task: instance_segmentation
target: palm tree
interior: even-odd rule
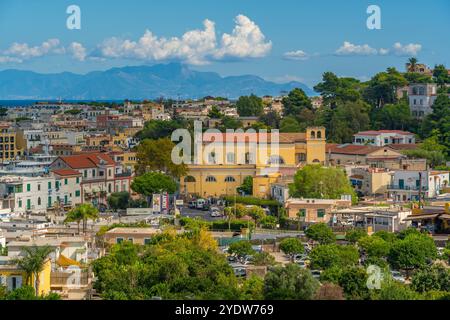
[[[409,58],[409,61],[408,72],[415,72],[416,68],[416,65],[418,61],[417,58],[413,57]]]
[[[78,234],[80,233],[80,223],[83,219],[82,215],[81,217],[81,213],[79,210],[75,210],[78,208],[73,208],[75,209],[70,210],[66,216],[64,223],[75,222],[77,222]]]
[[[83,223],[83,233],[85,233],[87,225],[87,221],[90,219],[94,220],[98,218],[98,209],[96,208],[91,204],[81,204],[70,211],[67,215],[65,222],[77,222],[78,226],[78,233],[80,232],[79,227],[80,222],[82,221]]]
[[[47,245],[45,246],[40,246],[34,245],[30,247],[26,247],[22,248],[22,252],[25,254],[23,257],[13,260],[16,265],[20,268],[26,273],[26,284],[30,283],[31,277],[34,274],[34,284],[36,295],[37,297],[39,294],[39,289],[40,281],[39,276],[41,272],[42,272],[50,254],[53,252],[53,248]]]
[[[226,207],[224,210],[224,214],[227,218],[228,222],[229,230],[231,230],[231,220],[236,216],[235,213],[235,212],[232,207]]]

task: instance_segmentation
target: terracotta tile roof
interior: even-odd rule
[[[77,175],[81,175],[81,173],[80,172],[73,169],[56,169],[51,171],[54,173],[60,176],[68,176]]]
[[[209,133],[203,133],[203,142],[214,142],[212,141],[220,142],[231,142],[235,141],[244,142],[258,142],[262,139],[266,139],[269,144],[271,141],[271,134],[267,132],[267,136],[260,133],[248,134],[250,133],[221,133],[219,137],[217,137],[217,134]],[[279,133],[279,143],[287,143],[306,142],[306,133]],[[217,140],[213,140],[217,138]]]
[[[372,130],[368,131],[362,131],[355,134],[353,135],[378,135],[384,133],[393,133],[405,135],[414,135],[413,133],[400,130],[380,130],[374,131],[376,130]]]
[[[84,154],[80,154],[68,156],[61,156],[60,159],[66,163],[66,164],[73,169],[91,168],[96,167],[103,161],[108,165],[114,165],[115,163],[113,159],[108,155],[104,153],[86,153]]]
[[[416,144],[389,144],[391,145],[387,145],[392,149],[397,150],[408,150],[417,149],[418,147],[418,145]]]
[[[383,148],[384,147],[379,147],[367,145],[355,145],[349,144],[337,145],[333,145],[327,144],[327,152],[332,153],[340,154],[361,155],[367,155],[373,152]]]

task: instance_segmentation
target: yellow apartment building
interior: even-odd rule
[[[18,156],[22,156],[24,149],[26,145],[23,135],[22,131],[16,131],[7,125],[5,126],[0,126],[0,161],[4,161],[13,160]]]
[[[0,257],[0,285],[6,286],[8,290],[13,290],[19,288],[24,285],[30,285],[35,287],[35,278],[32,274],[27,284],[27,276],[25,272],[12,262],[12,257],[4,257]],[[47,294],[50,292],[51,280],[51,261],[52,260],[48,259],[39,275],[39,295]]]
[[[270,184],[275,183],[281,175],[283,169],[292,169],[296,170],[307,164],[325,164],[326,159],[326,139],[324,127],[308,127],[305,133],[279,133],[278,142],[274,136],[273,141],[270,132],[266,135],[262,134],[232,133],[207,133],[203,134],[203,151],[197,154],[197,162],[188,166],[189,171],[187,176],[181,178],[181,193],[186,196],[207,197],[218,197],[228,195],[234,195],[237,187],[241,185],[247,176],[253,177],[253,195],[261,198],[268,197],[270,193]],[[213,146],[217,143],[217,147]]]

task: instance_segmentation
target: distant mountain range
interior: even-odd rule
[[[191,70],[187,66],[177,63],[170,63],[151,66],[138,66],[115,68],[104,71],[95,71],[83,75],[66,72],[55,74],[41,74],[29,71],[15,70],[8,70],[0,71],[0,100],[40,100],[45,99],[88,100],[152,99],[161,97],[170,98],[198,98],[206,96],[220,96],[230,98],[236,98],[242,95],[256,94],[260,96],[265,95],[278,95],[283,91],[288,91],[297,87],[303,89],[307,95],[314,95],[314,91],[302,83],[294,81],[282,84],[267,81],[257,76],[249,75],[222,77],[218,74],[213,72],[202,72]]]

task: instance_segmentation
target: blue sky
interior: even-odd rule
[[[197,70],[218,72],[222,75],[256,74],[266,79],[280,82],[298,80],[312,86],[319,81],[323,72],[332,71],[342,76],[352,76],[365,80],[375,73],[393,65],[402,70],[408,57],[414,55],[421,61],[431,65],[443,63],[450,67],[450,0],[423,1],[405,0],[388,1],[340,0],[319,1],[293,0],[237,0],[215,1],[210,0],[118,1],[94,0],[27,0],[0,0],[0,70],[14,68],[47,73],[66,71],[81,73],[118,66],[163,63],[169,61],[182,61]],[[373,3],[381,8],[381,30],[370,30],[366,27],[367,7]],[[81,8],[81,30],[69,30],[66,26],[67,17],[66,8],[73,3]]]

